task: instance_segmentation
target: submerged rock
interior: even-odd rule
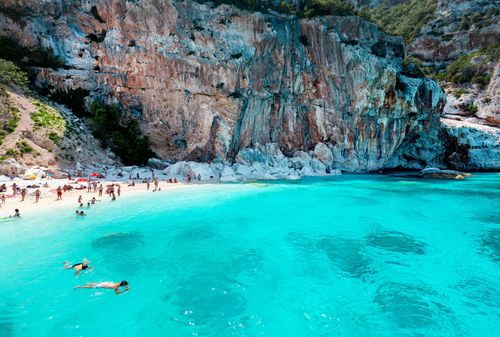
[[[471,175],[470,173],[466,173],[453,170],[442,170],[438,168],[426,168],[421,171],[421,173],[422,177],[429,178],[434,178],[455,179],[460,180],[465,178],[466,177]]]

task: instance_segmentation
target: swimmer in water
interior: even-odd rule
[[[75,275],[77,275],[80,271],[88,269],[93,269],[93,267],[89,266],[89,260],[85,259],[83,259],[82,263],[79,263],[71,265],[70,266],[69,261],[65,261],[64,269],[74,269],[76,270]]]
[[[81,289],[79,288],[92,289],[98,288],[103,289],[113,289],[115,290],[115,294],[118,295],[123,293],[129,290],[128,283],[128,282],[124,280],[119,283],[109,282],[94,282],[88,283],[82,286],[77,286],[73,289]],[[120,291],[120,287],[123,287],[121,286],[125,287],[123,291]]]

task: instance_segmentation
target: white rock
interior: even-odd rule
[[[327,166],[331,166],[331,165],[333,161],[333,155],[331,150],[324,144],[320,142],[316,144],[315,148],[313,153],[315,158],[316,158],[321,162]]]

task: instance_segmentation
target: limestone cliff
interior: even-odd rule
[[[393,167],[420,168],[430,165],[444,166],[446,149],[440,137],[439,115],[445,103],[445,95],[435,82],[406,73],[402,63],[406,48],[400,38],[388,36],[358,17],[319,17],[303,21],[291,16],[245,12],[226,5],[215,7],[190,1],[66,1],[2,0],[5,15],[0,15],[0,35],[13,37],[24,46],[42,45],[49,48],[65,63],[63,68],[40,68],[36,70],[36,86],[78,111],[94,100],[120,104],[139,120],[144,133],[150,137],[155,152],[164,159],[210,161],[216,159],[233,160],[241,149],[267,143],[276,143],[284,154],[290,156],[299,151],[312,151],[318,143],[326,144],[333,154],[331,166],[350,171],[366,171]]]

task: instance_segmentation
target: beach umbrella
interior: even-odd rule
[[[80,178],[75,181],[77,182],[88,182],[88,179],[84,178]]]

